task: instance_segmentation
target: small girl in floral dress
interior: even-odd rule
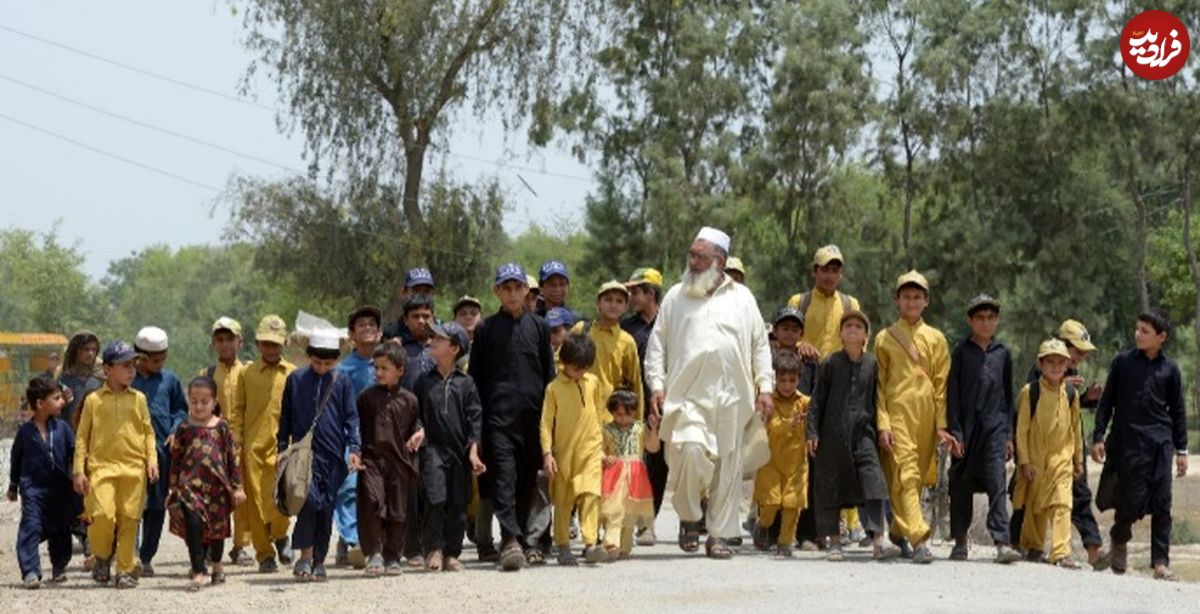
[[[660,443],[657,427],[647,422],[646,428],[636,419],[637,397],[628,390],[618,389],[608,398],[607,407],[614,420],[602,427],[604,456],[603,465],[601,514],[605,524],[605,549],[609,562],[630,557],[633,545],[633,531],[639,520],[651,526],[654,520],[653,494],[643,459],[643,450],[653,453],[658,451]]]
[[[230,427],[220,415],[216,382],[211,378],[202,376],[194,379],[188,386],[189,415],[172,436],[168,507],[171,532],[183,538],[187,544],[191,567],[191,579],[188,591],[198,591],[208,573],[205,560],[212,563],[212,585],[225,582],[222,561],[225,539],[231,535],[230,516],[235,506],[245,500],[236,447]]]

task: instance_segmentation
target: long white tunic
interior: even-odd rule
[[[667,444],[699,443],[714,457],[721,458],[741,450],[741,438],[754,414],[756,392],[773,392],[774,375],[768,338],[756,300],[748,289],[727,277],[712,295],[700,298],[689,297],[678,283],[666,293],[650,339],[645,360],[645,372],[651,391],[665,391],[661,435]]]

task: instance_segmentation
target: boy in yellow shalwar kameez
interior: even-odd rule
[[[601,386],[602,399],[607,399],[615,389],[622,388],[632,391],[637,395],[636,420],[642,420],[644,415],[644,405],[641,364],[635,339],[620,326],[620,319],[627,309],[629,298],[629,289],[622,283],[614,280],[602,284],[597,293],[597,318],[586,331],[596,348],[596,360],[588,371],[597,377]],[[600,422],[605,425],[613,420],[602,402],[598,407]],[[576,333],[585,327],[581,325],[575,327]]]
[[[540,439],[543,452],[543,469],[550,483],[554,514],[553,535],[560,565],[574,565],[579,564],[570,550],[570,521],[573,508],[578,510],[581,537],[585,545],[583,556],[588,563],[597,563],[606,556],[598,542],[598,531],[602,480],[603,440],[597,408],[604,407],[599,380],[587,371],[595,359],[596,348],[590,338],[582,334],[572,334],[564,342],[559,352],[564,368],[547,387],[541,416]]]
[[[1083,464],[1079,398],[1068,394],[1064,381],[1070,357],[1067,347],[1061,340],[1053,339],[1041,343],[1038,354],[1038,364],[1043,374],[1039,382],[1025,385],[1019,394],[1016,439],[1017,460],[1020,471],[1012,505],[1026,510],[1020,543],[1034,560],[1040,559],[1044,546],[1047,528],[1051,530],[1051,549],[1049,561],[1059,567],[1075,569],[1079,566],[1070,558],[1071,516],[1073,501],[1073,480],[1082,474]],[[1032,384],[1040,386],[1035,408],[1030,401]]]
[[[774,410],[767,425],[770,459],[756,474],[754,489],[754,501],[760,508],[754,538],[755,546],[762,551],[767,549],[768,532],[778,514],[782,513],[776,553],[779,557],[791,557],[799,515],[807,506],[808,480],[808,467],[806,445],[806,417],[810,398],[797,391],[802,367],[799,355],[790,350],[784,349],[776,352],[773,361],[775,375]]]
[[[896,286],[896,302],[901,319],[877,335],[875,350],[877,358],[877,426],[882,465],[887,480],[894,517],[890,532],[912,544],[912,562],[922,564],[932,563],[933,556],[927,545],[932,531],[921,513],[921,487],[936,485],[937,451],[939,439],[947,446],[957,446],[953,437],[947,430],[946,399],[950,361],[948,343],[941,332],[923,322],[922,315],[929,302],[929,283],[923,275],[914,270],[899,276]]]
[[[88,538],[96,561],[92,571],[94,580],[102,584],[109,582],[115,535],[117,564],[116,587],[121,588],[136,588],[134,553],[137,531],[146,501],[146,482],[154,483],[159,479],[155,436],[145,395],[130,387],[135,375],[135,350],[124,342],[114,341],[105,348],[102,359],[107,382],[84,400],[78,429],[73,467],[75,491],[85,497],[85,517],[89,518]]]
[[[242,474],[247,498],[242,505],[261,574],[278,571],[278,564],[291,564],[293,554],[288,541],[289,520],[279,513],[274,501],[277,455],[277,441],[284,386],[295,366],[281,357],[287,335],[286,324],[278,315],[268,315],[261,320],[255,335],[259,359],[245,366],[238,375],[233,406],[229,412],[228,419],[235,438],[240,447]]]

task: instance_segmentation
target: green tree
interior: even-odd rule
[[[66,334],[103,316],[103,306],[95,300],[95,290],[82,269],[84,257],[79,245],[65,245],[59,241],[57,225],[48,232],[42,233],[14,228],[0,230],[0,285],[4,290],[0,295],[0,328],[16,332],[49,332]]]
[[[531,110],[531,103],[550,91],[559,75],[560,56],[573,32],[587,32],[573,26],[586,12],[586,4],[555,0],[376,0],[346,3],[335,0],[251,0],[245,4],[245,45],[258,56],[247,72],[247,85],[259,69],[268,73],[286,106],[279,116],[280,125],[303,132],[314,173],[322,162],[330,174],[347,174],[355,186],[363,180],[402,184],[398,200],[409,234],[424,238],[429,210],[420,197],[426,159],[440,137],[450,130],[450,118],[470,100],[479,115],[504,110],[513,122]],[[425,244],[415,243],[414,253],[420,255]]]

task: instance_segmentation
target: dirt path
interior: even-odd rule
[[[745,551],[729,563],[684,554],[672,543],[637,550],[633,561],[591,568],[565,569],[553,564],[508,575],[475,562],[473,549],[463,554],[469,570],[460,574],[407,573],[395,578],[370,579],[353,570],[332,570],[329,583],[298,585],[287,572],[263,576],[248,568],[231,568],[227,585],[190,594],[185,591],[187,564],[182,540],[168,534],[156,564],[160,576],[143,580],[139,589],[123,591],[95,586],[79,567],[81,557],[73,559],[68,583],[31,592],[19,588],[14,545],[18,505],[0,504],[0,612],[111,612],[123,614],[188,610],[199,605],[212,612],[265,612],[502,611],[557,612],[572,608],[615,611],[720,611],[767,608],[784,610],[837,611],[942,612],[1194,612],[1200,603],[1200,584],[1163,584],[1143,577],[1064,571],[1044,565],[1022,564],[1002,568],[987,561],[990,548],[976,548],[976,559],[964,564],[946,562],[947,548],[934,548],[940,559],[928,567],[904,563],[874,564],[867,561],[865,551],[853,552],[849,563],[827,563],[817,554],[799,553],[794,560],[784,561]],[[658,522],[660,535],[673,535],[677,520],[666,509]]]

